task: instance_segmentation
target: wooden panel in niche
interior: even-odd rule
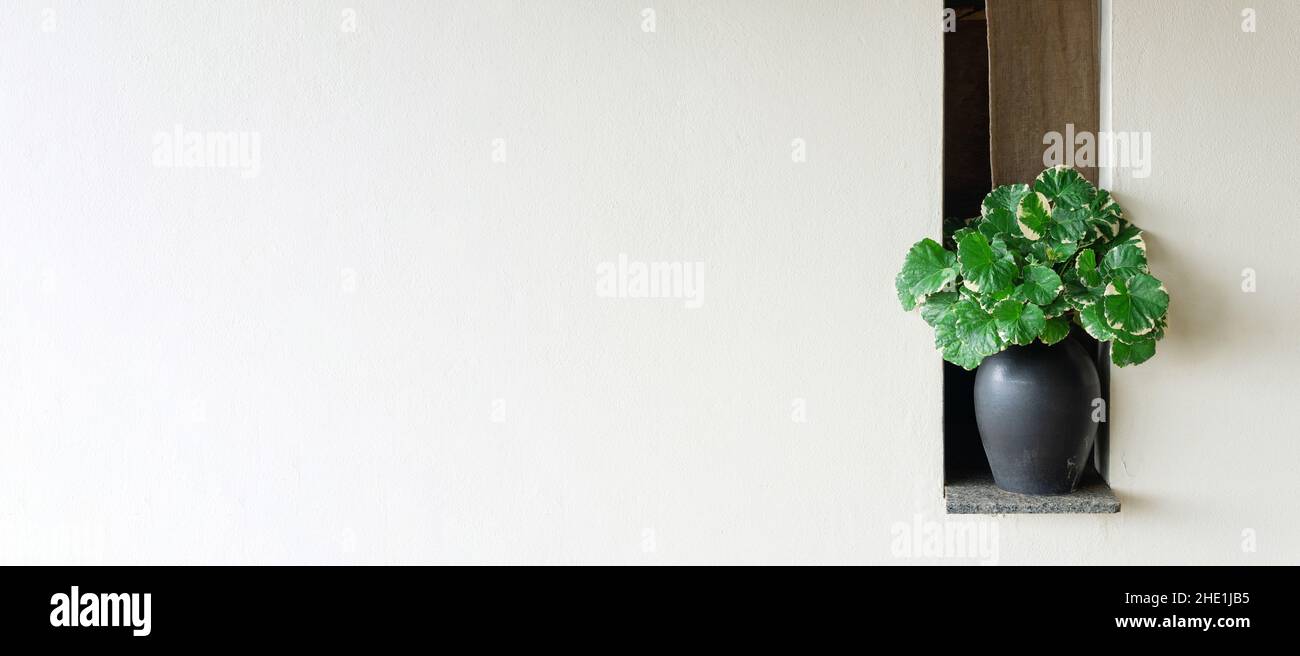
[[[986,0],[988,30],[991,170],[993,184],[1030,183],[1044,167],[1044,135],[1052,131],[1064,134],[1071,123],[1076,133],[1088,131],[1095,136],[1099,128],[1098,29],[1098,0]],[[1086,178],[1097,183],[1095,161],[1091,167],[1076,166]]]

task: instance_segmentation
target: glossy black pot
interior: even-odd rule
[[[1029,346],[1014,346],[984,360],[977,370],[974,387],[974,406],[979,433],[997,486],[1007,491],[1040,495],[1067,494],[1073,491],[1086,467],[1098,427],[1092,418],[1094,400],[1101,398],[1100,383],[1096,366],[1083,347],[1070,337],[1052,346],[1035,343]]]

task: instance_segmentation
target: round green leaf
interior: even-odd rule
[[[951,311],[939,316],[935,324],[935,345],[941,352],[943,359],[967,370],[971,370],[977,367],[984,357],[967,346],[958,336],[956,326],[956,311]]]
[[[945,360],[961,367],[966,370],[973,370],[981,363],[985,356],[979,354],[960,341],[954,341],[941,349],[942,355]]]
[[[1169,297],[1162,283],[1157,279],[1147,274],[1137,274],[1125,280],[1116,279],[1105,289],[1103,303],[1104,315],[1107,325],[1114,329],[1120,330],[1139,336],[1150,332],[1168,309]]]
[[[1045,325],[1045,320],[1042,310],[1036,305],[1013,300],[1006,300],[1001,302],[994,308],[992,315],[996,321],[999,337],[1004,341],[1020,345],[1027,345],[1040,335]]]
[[[1111,357],[1114,364],[1121,367],[1140,364],[1151,358],[1155,353],[1155,339],[1141,339],[1131,344],[1115,341],[1111,345]]]
[[[1139,236],[1134,242],[1122,244],[1111,249],[1105,254],[1101,263],[1102,273],[1107,277],[1117,277],[1125,280],[1138,273],[1147,273],[1148,267],[1144,243]]]
[[[954,292],[939,292],[929,296],[920,307],[920,312],[924,321],[932,326],[937,326],[945,317],[951,313],[952,306],[958,299],[958,294]]]
[[[1105,321],[1102,315],[1101,304],[1097,303],[1078,311],[1078,324],[1091,336],[1099,341],[1112,341],[1115,337],[1114,332]]]
[[[1050,201],[1041,193],[1031,193],[1024,196],[1018,207],[1016,216],[1018,226],[1024,237],[1032,241],[1036,241],[1048,235],[1052,213]]]
[[[1075,244],[1090,234],[1089,220],[1092,215],[1091,204],[1096,194],[1096,188],[1075,169],[1059,166],[1042,172],[1035,181],[1034,190],[1047,198],[1050,203],[1050,221],[1048,235],[1058,251],[1071,250],[1060,247],[1066,244]]]
[[[1048,233],[1051,240],[1054,244],[1075,244],[1084,238],[1089,232],[1088,218],[1090,214],[1086,207],[1067,207],[1057,204],[1052,207],[1052,220],[1050,224]]]
[[[1016,289],[1017,297],[1038,305],[1046,305],[1050,303],[1061,293],[1063,286],[1060,276],[1049,267],[1038,265],[1027,265],[1022,272],[1023,282]]]
[[[1003,249],[997,253],[984,235],[977,233],[965,235],[958,246],[958,255],[963,283],[973,292],[997,292],[1010,286],[1016,273],[1015,261],[1011,254]]]
[[[956,336],[962,343],[974,353],[984,356],[992,355],[1002,350],[1003,344],[999,335],[996,321],[992,315],[984,310],[974,301],[963,299],[954,304]]]
[[[1051,345],[1061,341],[1069,334],[1070,330],[1069,323],[1065,318],[1058,317],[1046,320],[1039,338],[1044,344]]]
[[[1029,186],[1024,184],[1002,185],[991,191],[983,200],[981,208],[981,216],[986,224],[991,227],[994,234],[1017,236],[1021,234],[1017,224],[1016,215],[1020,202],[1030,191]],[[982,230],[986,235],[990,232]]]
[[[1095,187],[1075,169],[1063,166],[1059,166],[1043,171],[1034,182],[1034,191],[1043,194],[1057,207],[1083,208],[1089,205],[1096,193]]]
[[[900,302],[905,310],[911,310],[918,304],[924,302],[926,296],[939,291],[957,278],[957,257],[932,239],[926,238],[912,246],[907,255],[902,269],[896,277],[896,288]]]

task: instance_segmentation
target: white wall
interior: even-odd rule
[[[1300,455],[1300,353],[1293,328],[1300,324],[1300,287],[1295,252],[1300,240],[1300,207],[1293,201],[1300,172],[1300,67],[1300,3],[1284,0],[1269,2],[1199,2],[1171,17],[1172,2],[1113,0],[1113,129],[1151,132],[1152,174],[1143,180],[1117,171],[1114,188],[1131,219],[1148,230],[1152,265],[1171,290],[1170,331],[1152,362],[1114,375],[1111,477],[1126,504],[1111,560],[1150,562],[1168,559],[1200,563],[1296,562],[1300,551],[1300,500],[1296,493]],[[1258,553],[1241,553],[1242,531],[1255,530]],[[1243,32],[1243,5],[1255,10],[1255,33]],[[1255,271],[1256,292],[1242,292],[1247,268]]]
[[[941,65],[937,10],[919,3],[655,2],[656,32],[642,32],[644,2],[57,3],[57,32],[41,31],[43,3],[5,3],[0,25],[0,129],[3,141],[0,379],[0,555],[6,562],[859,561],[889,558],[888,524],[939,489],[938,366],[919,320],[893,309],[892,277],[907,244],[938,223]],[[687,310],[679,300],[597,298],[596,266],[623,253],[640,260],[705,261],[703,308]],[[154,168],[152,135],[180,123],[187,129],[260,132],[262,172],[250,181],[231,170]],[[341,33],[341,8],[356,6],[358,31]],[[807,399],[808,424],[791,422],[793,399]],[[792,163],[793,139],[806,140],[807,162]],[[342,269],[355,269],[356,292],[342,293]],[[492,163],[495,138],[506,139],[507,162]],[[491,422],[496,398],[505,400],[504,424]]]
[[[942,521],[940,367],[925,324],[897,309],[891,281],[908,244],[939,229],[942,76],[938,2],[344,2],[315,3],[3,3],[0,14],[0,474],[0,562],[896,562],[896,523]],[[1185,16],[1174,31],[1160,4],[1115,3],[1115,121],[1154,132],[1154,176],[1118,185],[1131,216],[1151,230],[1154,265],[1170,283],[1176,323],[1153,363],[1115,375],[1114,480],[1126,504],[1119,516],[996,518],[1000,562],[1263,562],[1295,559],[1297,502],[1286,493],[1296,455],[1294,377],[1276,365],[1294,358],[1290,183],[1294,176],[1296,81],[1286,29],[1300,22],[1290,3],[1259,3],[1260,33],[1241,35],[1231,9]],[[596,267],[623,252],[637,260],[704,261],[703,307],[687,310],[680,300],[598,298]],[[261,138],[260,174],[154,166],[154,133],[184,129],[253,132]],[[1258,294],[1240,295],[1238,271],[1252,265],[1261,275]],[[1259,553],[1240,552],[1241,528],[1259,529]],[[643,32],[642,8],[654,4],[657,31]],[[340,30],[345,7],[356,7],[357,31]],[[792,162],[792,140],[806,141],[807,162]],[[796,399],[806,400],[807,423],[791,421]],[[493,162],[494,140],[504,139],[506,162]]]

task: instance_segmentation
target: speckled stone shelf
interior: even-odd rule
[[[1120,509],[1120,502],[1109,486],[1091,467],[1085,474],[1075,492],[1069,495],[1049,496],[1031,496],[1004,491],[996,487],[990,473],[979,473],[953,476],[945,486],[946,511],[950,514],[1022,514],[1117,513]]]

